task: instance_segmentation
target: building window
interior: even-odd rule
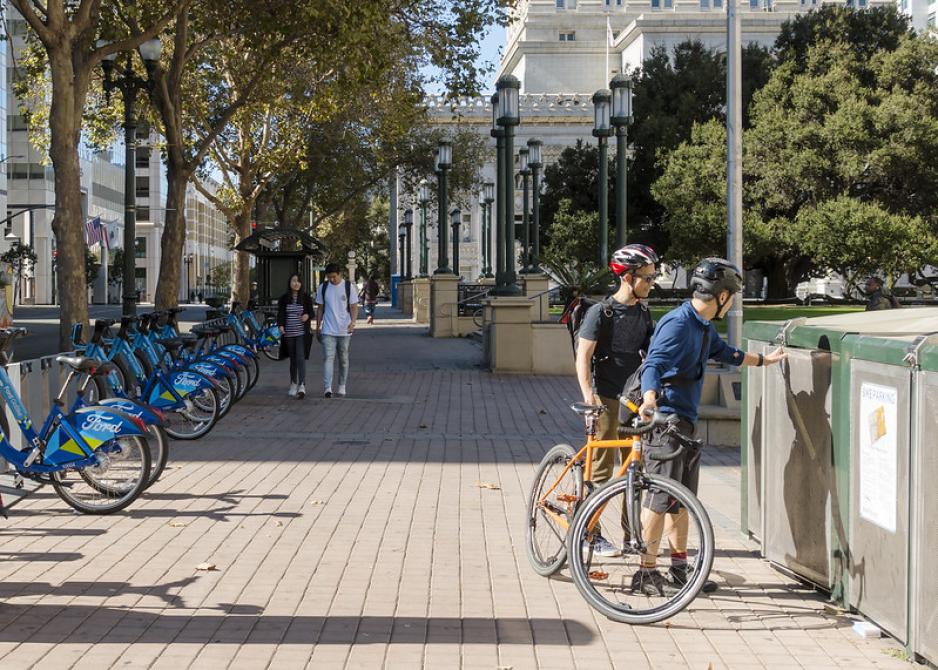
[[[700,0],[700,9],[703,10],[708,10],[709,8],[709,0]]]
[[[149,147],[144,149],[136,149],[136,157],[135,166],[139,168],[149,169],[150,150]]]
[[[145,237],[136,237],[135,239],[134,252],[135,258],[146,258],[147,246]]]
[[[660,9],[660,0],[651,0],[651,8],[657,10],[655,9]]]
[[[713,7],[716,8],[722,8],[723,6],[723,0],[713,0]]]
[[[559,41],[564,42],[570,42],[575,41],[575,31],[562,31],[559,35]]]
[[[927,25],[933,27],[938,27],[938,12],[931,12],[927,18]]]
[[[664,8],[669,9],[673,8],[673,0],[664,0]]]
[[[565,9],[565,4],[566,6],[565,0],[556,0],[556,8],[559,9]]]
[[[136,220],[145,222],[150,220],[150,208],[146,206],[137,206],[136,209]]]
[[[145,176],[141,177],[136,177],[136,198],[148,198],[150,194],[149,183],[149,176]]]

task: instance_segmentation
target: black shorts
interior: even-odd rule
[[[673,435],[662,435],[663,429],[655,429],[643,449],[646,472],[667,477],[682,484],[696,495],[698,487],[701,451],[697,449],[690,453],[686,450],[679,457],[669,460],[656,460],[655,454],[666,455],[672,453],[681,445]],[[666,493],[658,492],[645,497],[644,506],[658,513],[677,513],[680,509],[680,505]],[[678,431],[685,436],[693,438],[695,427],[691,422],[681,419],[677,425]]]

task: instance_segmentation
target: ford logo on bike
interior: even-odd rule
[[[199,383],[199,377],[187,372],[181,372],[175,377],[174,381],[177,386],[184,388],[192,389],[198,387]]]
[[[91,413],[86,416],[81,426],[81,430],[95,432],[117,434],[121,429],[120,423],[111,423],[111,417],[98,413]]]
[[[131,416],[142,419],[143,415],[142,411],[139,408],[132,404],[127,402],[109,402],[109,406],[119,409],[123,412]]]

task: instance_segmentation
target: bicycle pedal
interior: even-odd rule
[[[608,572],[596,570],[597,571],[589,571],[588,575],[590,579],[600,581],[608,579],[609,575]]]
[[[578,501],[578,497],[574,494],[562,493],[564,494],[557,494],[556,499],[560,502],[569,503],[573,503]]]

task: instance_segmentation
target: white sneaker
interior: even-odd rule
[[[609,558],[620,556],[623,552],[599,534],[593,539],[592,543],[586,542],[583,543],[583,550],[588,552],[591,544],[593,553],[599,556]]]
[[[299,399],[303,399],[305,396],[305,384],[300,384],[297,389],[296,396]]]
[[[293,383],[291,383],[291,384],[288,391],[288,396],[291,397],[295,397],[297,394],[297,388],[298,390],[297,384]]]
[[[346,387],[344,386],[339,386],[337,392],[338,397],[342,397],[346,396]]]

